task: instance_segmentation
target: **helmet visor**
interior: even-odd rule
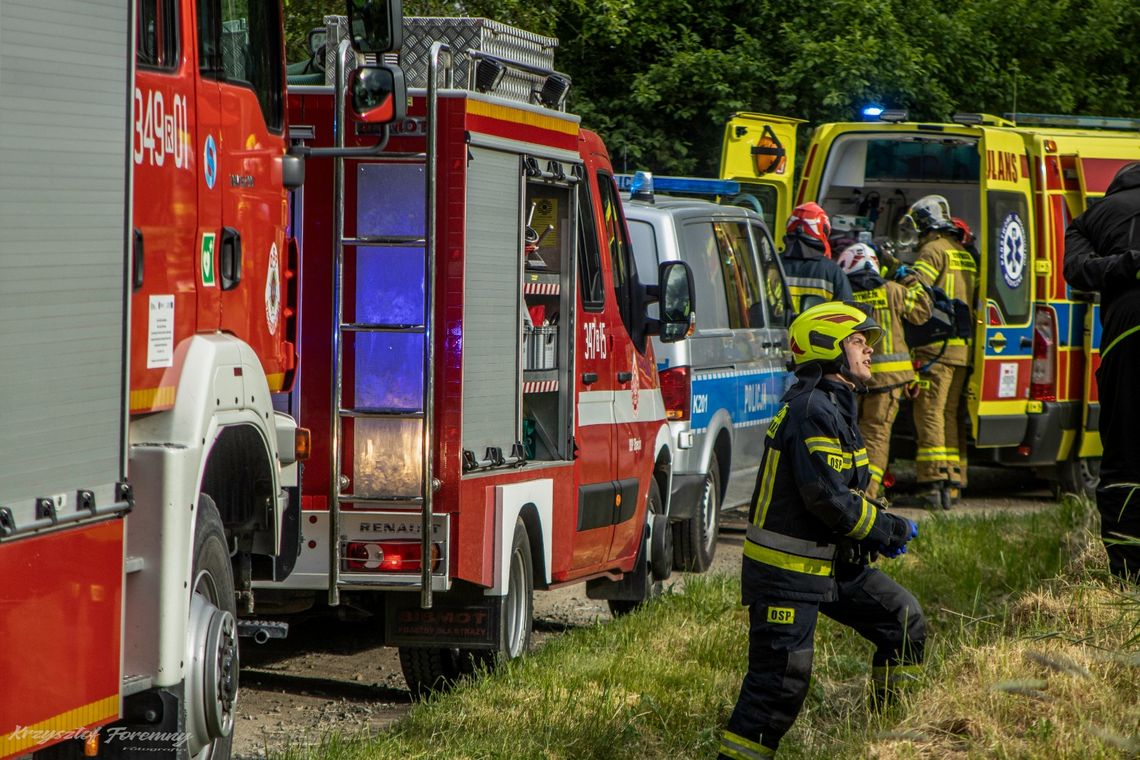
[[[896,241],[899,246],[904,247],[913,246],[918,242],[919,236],[919,231],[914,219],[911,215],[907,214],[902,217],[897,227],[896,234]]]

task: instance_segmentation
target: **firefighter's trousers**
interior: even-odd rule
[[[1140,543],[1140,434],[1136,431],[1140,416],[1140,333],[1135,333],[1114,346],[1103,359],[1097,374],[1101,408],[1099,430],[1103,446],[1097,504],[1100,513],[1102,535],[1109,558],[1110,570],[1116,575],[1140,584],[1140,544],[1132,545],[1117,543],[1121,535]]]
[[[901,386],[878,392],[873,389],[859,398],[859,425],[869,460],[871,479],[866,489],[867,496],[872,499],[877,498],[881,490],[881,484],[884,473],[889,463],[889,447],[892,428],[898,413],[901,399],[905,392],[905,387]]]
[[[946,481],[964,486],[966,474],[966,441],[962,435],[964,431],[959,419],[959,408],[968,367],[947,365],[935,361],[921,377],[929,382],[922,390],[914,404],[914,419],[917,441],[916,468],[917,480],[921,485]]]
[[[922,610],[912,594],[884,573],[861,565],[842,565],[837,572],[850,578],[838,577],[838,600],[824,603],[781,599],[778,595],[761,599],[749,607],[750,623],[748,666],[737,703],[721,741],[719,757],[745,760],[774,757],[780,741],[795,722],[807,694],[812,668],[816,622],[819,612],[852,628],[875,645],[872,682],[880,696],[916,680],[923,659],[925,626]]]

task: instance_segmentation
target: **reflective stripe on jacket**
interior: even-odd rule
[[[793,310],[798,313],[802,311],[805,297],[809,299],[808,305],[833,301],[849,301],[853,298],[850,285],[844,272],[832,261],[794,237],[782,255],[783,265]]]
[[[946,233],[936,232],[920,248],[918,257],[912,267],[918,280],[928,287],[937,287],[943,290],[948,297],[963,300],[973,312],[977,273],[977,267],[972,255],[959,247],[958,241]],[[969,350],[965,339],[950,339],[938,361],[949,366],[967,366],[969,362]],[[914,354],[921,359],[933,359],[943,348],[939,342],[932,345],[916,348]]]
[[[777,592],[787,598],[822,601],[835,598],[834,568],[838,542],[849,541],[877,547],[888,543],[901,520],[883,512],[859,494],[870,479],[867,454],[858,428],[855,395],[846,385],[830,380],[809,381],[801,380],[784,395],[784,404],[769,426],[750,510],[750,523],[745,542],[742,575],[743,603],[752,604],[759,594]]]
[[[915,378],[915,374],[909,348],[906,344],[902,320],[918,325],[925,323],[931,317],[931,300],[922,286],[915,278],[907,278],[904,282],[886,281],[873,289],[853,291],[855,300],[871,307],[874,318],[883,329],[883,336],[875,346],[871,359],[872,379],[867,384],[869,388],[890,388],[904,384]]]

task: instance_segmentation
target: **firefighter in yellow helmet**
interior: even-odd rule
[[[919,491],[913,502],[922,507],[949,509],[965,486],[967,473],[965,427],[958,415],[970,359],[969,348],[965,339],[954,338],[945,345],[937,344],[914,349],[915,359],[921,363],[925,389],[915,401],[914,414],[917,441],[916,470]],[[976,260],[964,247],[945,198],[939,195],[928,195],[915,202],[904,217],[902,224],[919,237],[918,256],[912,268],[914,275],[924,286],[940,288],[948,297],[960,299],[973,307],[977,274]]]
[[[865,243],[857,243],[844,249],[837,258],[837,263],[849,278],[855,299],[871,309],[874,318],[883,328],[884,334],[872,357],[872,379],[867,383],[868,392],[859,398],[859,426],[867,448],[871,478],[865,492],[872,499],[878,496],[884,472],[889,462],[889,447],[892,428],[904,395],[917,396],[917,378],[905,338],[903,324],[904,320],[916,325],[925,323],[931,317],[931,301],[924,288],[911,276],[902,277],[899,281],[885,279],[881,276],[878,258],[874,250]]]
[[[923,657],[926,623],[915,597],[887,575],[869,566],[876,554],[898,557],[918,532],[915,523],[889,513],[862,495],[870,479],[866,450],[858,428],[855,391],[871,379],[872,347],[883,331],[862,309],[851,303],[829,302],[805,310],[790,326],[790,344],[797,381],[785,394],[782,407],[768,427],[763,455],[752,500],[742,566],[742,601],[749,608],[750,628],[748,666],[738,700],[721,740],[719,757],[746,760],[773,757],[783,736],[792,726],[806,697],[812,666],[815,626],[819,612],[853,628],[875,645],[872,680],[879,698],[915,679]]]

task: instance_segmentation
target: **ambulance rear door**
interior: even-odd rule
[[[1027,150],[1022,135],[1004,128],[984,128],[981,144],[981,225],[977,243],[980,251],[975,317],[978,324],[973,347],[973,366],[968,385],[968,408],[977,447],[1018,446],[1023,440],[1027,426],[1027,410],[1033,347],[1033,262],[1037,247],[1034,225]]]
[[[724,199],[733,204],[750,207],[762,214],[768,227],[781,244],[784,224],[790,215],[793,201],[795,156],[797,129],[804,120],[780,116],[745,112],[733,114],[727,123],[722,147],[721,178],[741,183],[741,193],[733,199]]]

